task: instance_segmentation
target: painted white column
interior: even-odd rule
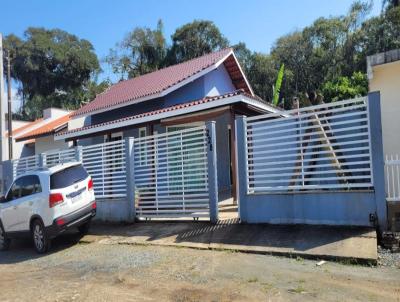
[[[3,62],[3,49],[2,45],[3,39],[2,40],[2,35],[0,32],[0,161],[3,161],[8,159],[8,157],[6,153],[7,143],[7,139],[5,136],[5,104],[4,83]]]

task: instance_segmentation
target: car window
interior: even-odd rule
[[[9,201],[19,198],[20,198],[21,194],[22,185],[23,181],[23,178],[21,177],[15,181],[11,187],[11,188],[7,195],[6,200]]]
[[[58,189],[67,187],[72,185],[87,178],[88,177],[88,173],[87,172],[82,165],[77,165],[65,169],[55,173],[50,176],[50,189]]]
[[[42,191],[40,181],[38,176],[36,175],[31,175],[23,177],[22,176],[22,180],[21,197],[23,197],[28,196],[36,193],[40,193]]]

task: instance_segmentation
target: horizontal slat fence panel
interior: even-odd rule
[[[45,159],[44,165],[48,167],[52,167],[56,165],[74,161],[76,161],[76,149],[74,148],[70,148],[72,149],[68,149],[54,152],[46,152],[44,157]]]
[[[315,190],[350,190],[371,188],[373,183],[372,172],[368,103],[366,98],[355,99],[308,107],[253,117],[246,119],[247,169],[247,194],[282,192],[293,192]]]
[[[127,196],[126,159],[126,144],[124,139],[110,142],[87,146],[82,147],[82,161],[83,165],[91,176],[93,180],[96,199],[103,199],[124,198]]]
[[[13,174],[13,178],[15,178],[18,176],[27,172],[35,170],[39,168],[39,155],[35,155],[31,156],[25,157],[18,159],[12,160]]]
[[[137,217],[148,218],[209,217],[209,203],[207,153],[207,140],[205,127],[198,127],[188,129],[149,136],[134,140],[134,170],[136,210]]]

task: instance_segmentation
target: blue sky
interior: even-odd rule
[[[166,37],[170,37],[176,28],[195,19],[205,19],[214,21],[221,31],[233,44],[243,40],[251,50],[269,52],[274,41],[283,34],[305,27],[321,16],[341,15],[346,13],[353,0],[303,0],[299,1],[291,0],[232,0],[228,1],[208,0],[189,1],[179,0],[166,0],[162,1],[148,0],[141,1],[127,0],[45,0],[27,1],[17,0],[7,1],[3,0],[1,6],[0,31],[5,35],[12,33],[21,36],[24,30],[29,26],[40,26],[48,28],[59,28],[91,41],[100,59],[107,55],[110,48],[123,38],[125,34],[137,26],[155,27],[158,19],[163,19]],[[101,77],[115,79],[110,69],[103,63],[103,73]],[[381,6],[381,0],[375,0],[372,15],[378,14]]]

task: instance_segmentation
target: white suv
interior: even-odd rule
[[[49,168],[27,173],[16,178],[4,197],[0,201],[0,250],[9,249],[10,239],[30,235],[33,240],[34,246],[38,253],[46,253],[49,249],[52,238],[72,227],[77,227],[81,233],[87,233],[91,220],[96,215],[96,204],[93,187],[93,181],[84,168],[80,163],[76,162],[56,166]]]

